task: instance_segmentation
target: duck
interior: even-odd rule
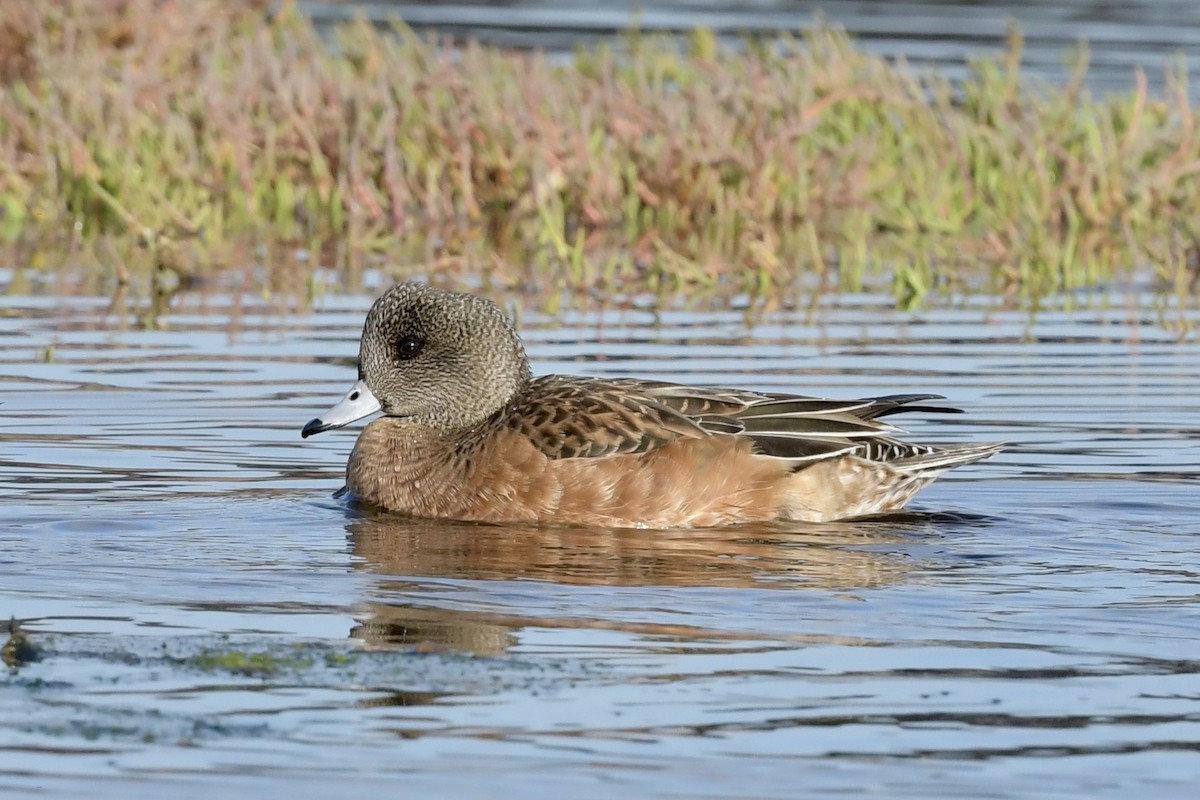
[[[361,506],[418,517],[489,523],[524,523],[660,529],[718,527],[756,522],[832,522],[898,512],[919,491],[948,470],[992,457],[1005,443],[930,445],[903,440],[889,418],[904,412],[962,413],[960,409],[939,404],[942,395],[917,393],[838,400],[804,395],[685,385],[649,379],[534,374],[521,339],[507,315],[489,298],[406,281],[382,293],[367,313],[360,342],[357,380],[342,400],[301,428],[303,438],[341,427],[380,412],[359,434],[348,460],[344,490]]]

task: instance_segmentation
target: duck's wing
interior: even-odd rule
[[[758,454],[788,460],[794,470],[824,459],[847,455],[913,469],[949,468],[942,462],[956,460],[946,449],[902,441],[893,435],[903,431],[880,419],[904,412],[962,413],[956,408],[924,403],[944,399],[940,395],[922,394],[891,395],[846,401],[796,395],[752,392],[738,389],[699,387],[655,381],[548,376],[536,379],[507,418],[544,453],[553,458],[599,457],[627,453],[644,453],[681,438],[698,438],[713,435],[731,435],[749,438]],[[963,463],[992,455],[995,446],[966,446],[957,456]]]
[[[759,454],[789,460],[796,470],[816,461],[842,455],[853,455],[865,460],[914,469],[935,468],[945,460],[938,455],[944,449],[908,442],[895,437],[904,431],[881,419],[904,412],[961,413],[961,409],[925,402],[943,400],[939,394],[899,394],[844,401],[783,395],[773,395],[764,400],[753,402],[731,415],[732,421],[741,427],[741,435],[751,437]],[[969,455],[965,449],[961,454],[964,464]]]
[[[623,379],[616,382],[630,392],[643,395],[688,417],[710,434],[740,435],[751,439],[758,454],[786,460],[797,470],[814,462],[843,455],[853,455],[868,461],[886,463],[911,472],[938,471],[992,456],[1004,446],[992,444],[937,447],[904,441],[895,436],[904,432],[882,418],[910,412],[937,413],[961,413],[961,409],[939,403],[945,397],[935,394],[897,394],[849,400],[840,400],[781,393],[762,393],[726,388],[695,387],[668,383]]]
[[[800,417],[849,414],[861,421],[912,411],[936,413],[963,413],[958,408],[939,405],[912,405],[925,401],[946,399],[938,394],[898,394],[850,400],[833,400],[826,398],[785,393],[765,393],[718,387],[699,387],[663,382],[623,378],[606,381],[611,385],[629,393],[644,396],[692,418],[726,415],[742,418],[757,417]]]
[[[530,440],[538,449],[551,458],[592,458],[622,454],[644,453],[681,438],[702,438],[711,434],[697,420],[644,392],[637,391],[634,382],[551,375],[535,379],[505,414],[506,423]]]

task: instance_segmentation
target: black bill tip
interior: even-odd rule
[[[332,426],[326,426],[320,418],[315,418],[304,425],[301,434],[302,438],[307,438],[312,435],[320,433],[330,429]]]

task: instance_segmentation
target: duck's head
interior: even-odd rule
[[[479,423],[506,405],[530,379],[529,363],[517,333],[503,312],[491,301],[475,295],[441,290],[422,283],[403,283],[389,290],[375,301],[366,318],[360,343],[358,379],[345,398],[320,417],[303,426],[302,437],[341,427],[376,412],[444,430],[453,430]]]

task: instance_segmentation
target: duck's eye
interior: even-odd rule
[[[412,335],[406,335],[399,338],[397,345],[397,354],[400,359],[405,360],[411,359],[417,355],[424,345],[424,341],[419,337]]]

